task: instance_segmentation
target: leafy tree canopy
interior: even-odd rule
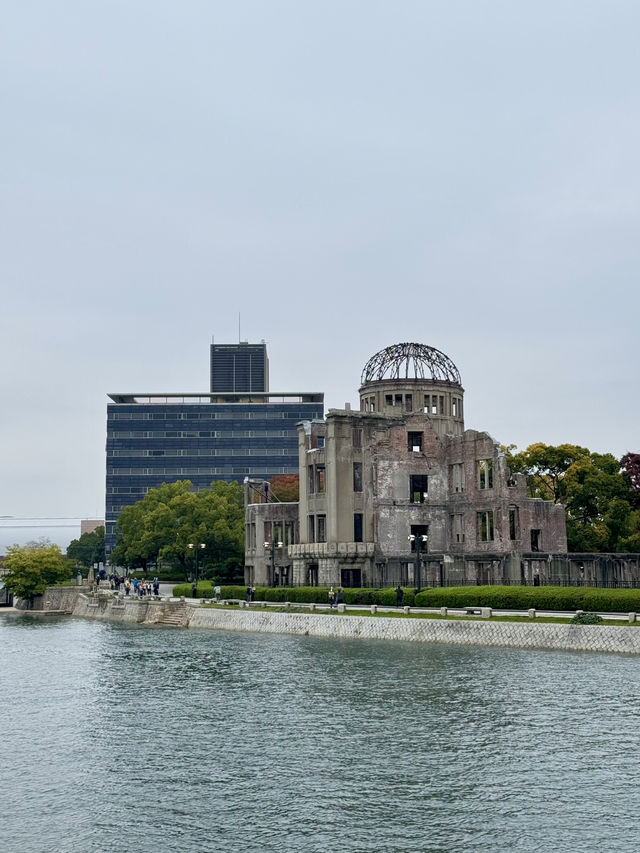
[[[278,501],[283,502],[297,502],[299,499],[299,474],[286,474],[284,475],[277,475],[271,478],[270,483],[270,488],[272,496]]]
[[[213,482],[210,489],[193,492],[191,482],[187,480],[162,485],[158,488],[149,490],[143,499],[122,511],[117,523],[118,543],[111,556],[111,562],[132,568],[139,567],[146,569],[149,562],[167,560],[189,571],[195,568],[196,550],[200,575],[205,577],[209,570],[217,576],[229,576],[229,565],[242,566],[244,553],[244,511],[241,487],[237,483]],[[190,549],[189,543],[198,547]]]
[[[518,453],[513,446],[505,448],[508,464],[512,472],[520,472],[526,475],[529,495],[564,504],[567,515],[567,538],[569,551],[635,551],[640,549],[640,512],[633,486],[633,459],[627,462],[628,471],[624,464],[625,459],[638,455],[630,453],[620,461],[610,454],[593,453],[582,447],[566,444],[555,447],[537,443]]]
[[[99,526],[96,530],[89,533],[82,534],[79,539],[73,539],[67,548],[66,554],[69,560],[87,567],[91,566],[95,563],[104,562],[105,558],[105,530],[104,526]]]
[[[24,546],[14,545],[9,547],[3,564],[6,572],[3,576],[3,580],[8,590],[16,597],[28,599],[35,595],[43,594],[48,586],[54,585],[69,578],[70,574],[69,564],[64,560],[60,548],[46,540],[41,540]]]

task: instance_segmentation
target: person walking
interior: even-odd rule
[[[402,607],[403,603],[403,590],[399,583],[396,589],[396,606],[398,607]]]
[[[333,586],[331,586],[328,593],[328,601],[330,609],[334,609],[333,608],[335,604],[335,597],[336,595]]]
[[[220,585],[216,585],[214,588],[214,594],[216,603],[219,603],[221,595],[221,589]]]
[[[336,599],[336,603],[339,605],[344,603],[344,591],[341,585],[338,589]]]
[[[197,597],[197,584],[195,580],[194,580],[192,584],[192,597],[195,598]]]

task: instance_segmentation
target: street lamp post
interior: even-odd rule
[[[188,548],[193,550],[195,557],[195,574],[193,587],[194,591],[194,598],[197,592],[198,576],[198,556],[199,550],[206,549],[206,543],[188,543],[187,546]]]
[[[270,584],[271,586],[275,585],[275,554],[276,548],[283,548],[283,542],[279,541],[273,542],[265,542],[264,545],[265,550],[270,551],[271,570],[270,575]]]
[[[426,544],[428,541],[428,536],[425,534],[419,535],[409,534],[408,539],[411,543],[415,542],[414,574],[414,579],[416,583],[417,592],[420,592],[421,588],[421,548],[422,544]]]

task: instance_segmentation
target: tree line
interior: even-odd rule
[[[573,552],[640,552],[640,454],[628,453],[620,459],[611,454],[599,454],[577,445],[565,444],[554,446],[537,443],[520,452],[513,444],[504,448],[511,473],[521,473],[526,476],[528,495],[564,505],[566,513],[568,551]]]

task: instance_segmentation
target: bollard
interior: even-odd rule
[[[628,620],[629,624],[635,623],[636,621],[636,613],[634,612],[629,612],[628,615]]]
[[[488,607],[482,607],[481,610],[481,618],[491,618],[492,614],[492,608]]]
[[[404,614],[407,615],[410,613],[410,607],[405,605],[403,608]]]
[[[337,612],[342,614],[346,613],[345,612],[346,607],[344,603],[342,603],[337,605]]]
[[[448,608],[446,607],[441,607],[440,610],[440,614],[443,616],[447,616],[448,614]]]
[[[371,604],[370,611],[373,616],[374,615],[377,613],[377,605],[373,604],[372,606]]]
[[[536,609],[534,608],[530,608],[528,611],[528,617],[532,619],[535,619],[536,617]]]
[[[316,605],[313,603],[312,602],[309,606],[309,608],[310,612],[314,612],[316,609]]]
[[[286,603],[285,601],[285,607],[287,610],[291,609],[291,602],[287,601]]]

